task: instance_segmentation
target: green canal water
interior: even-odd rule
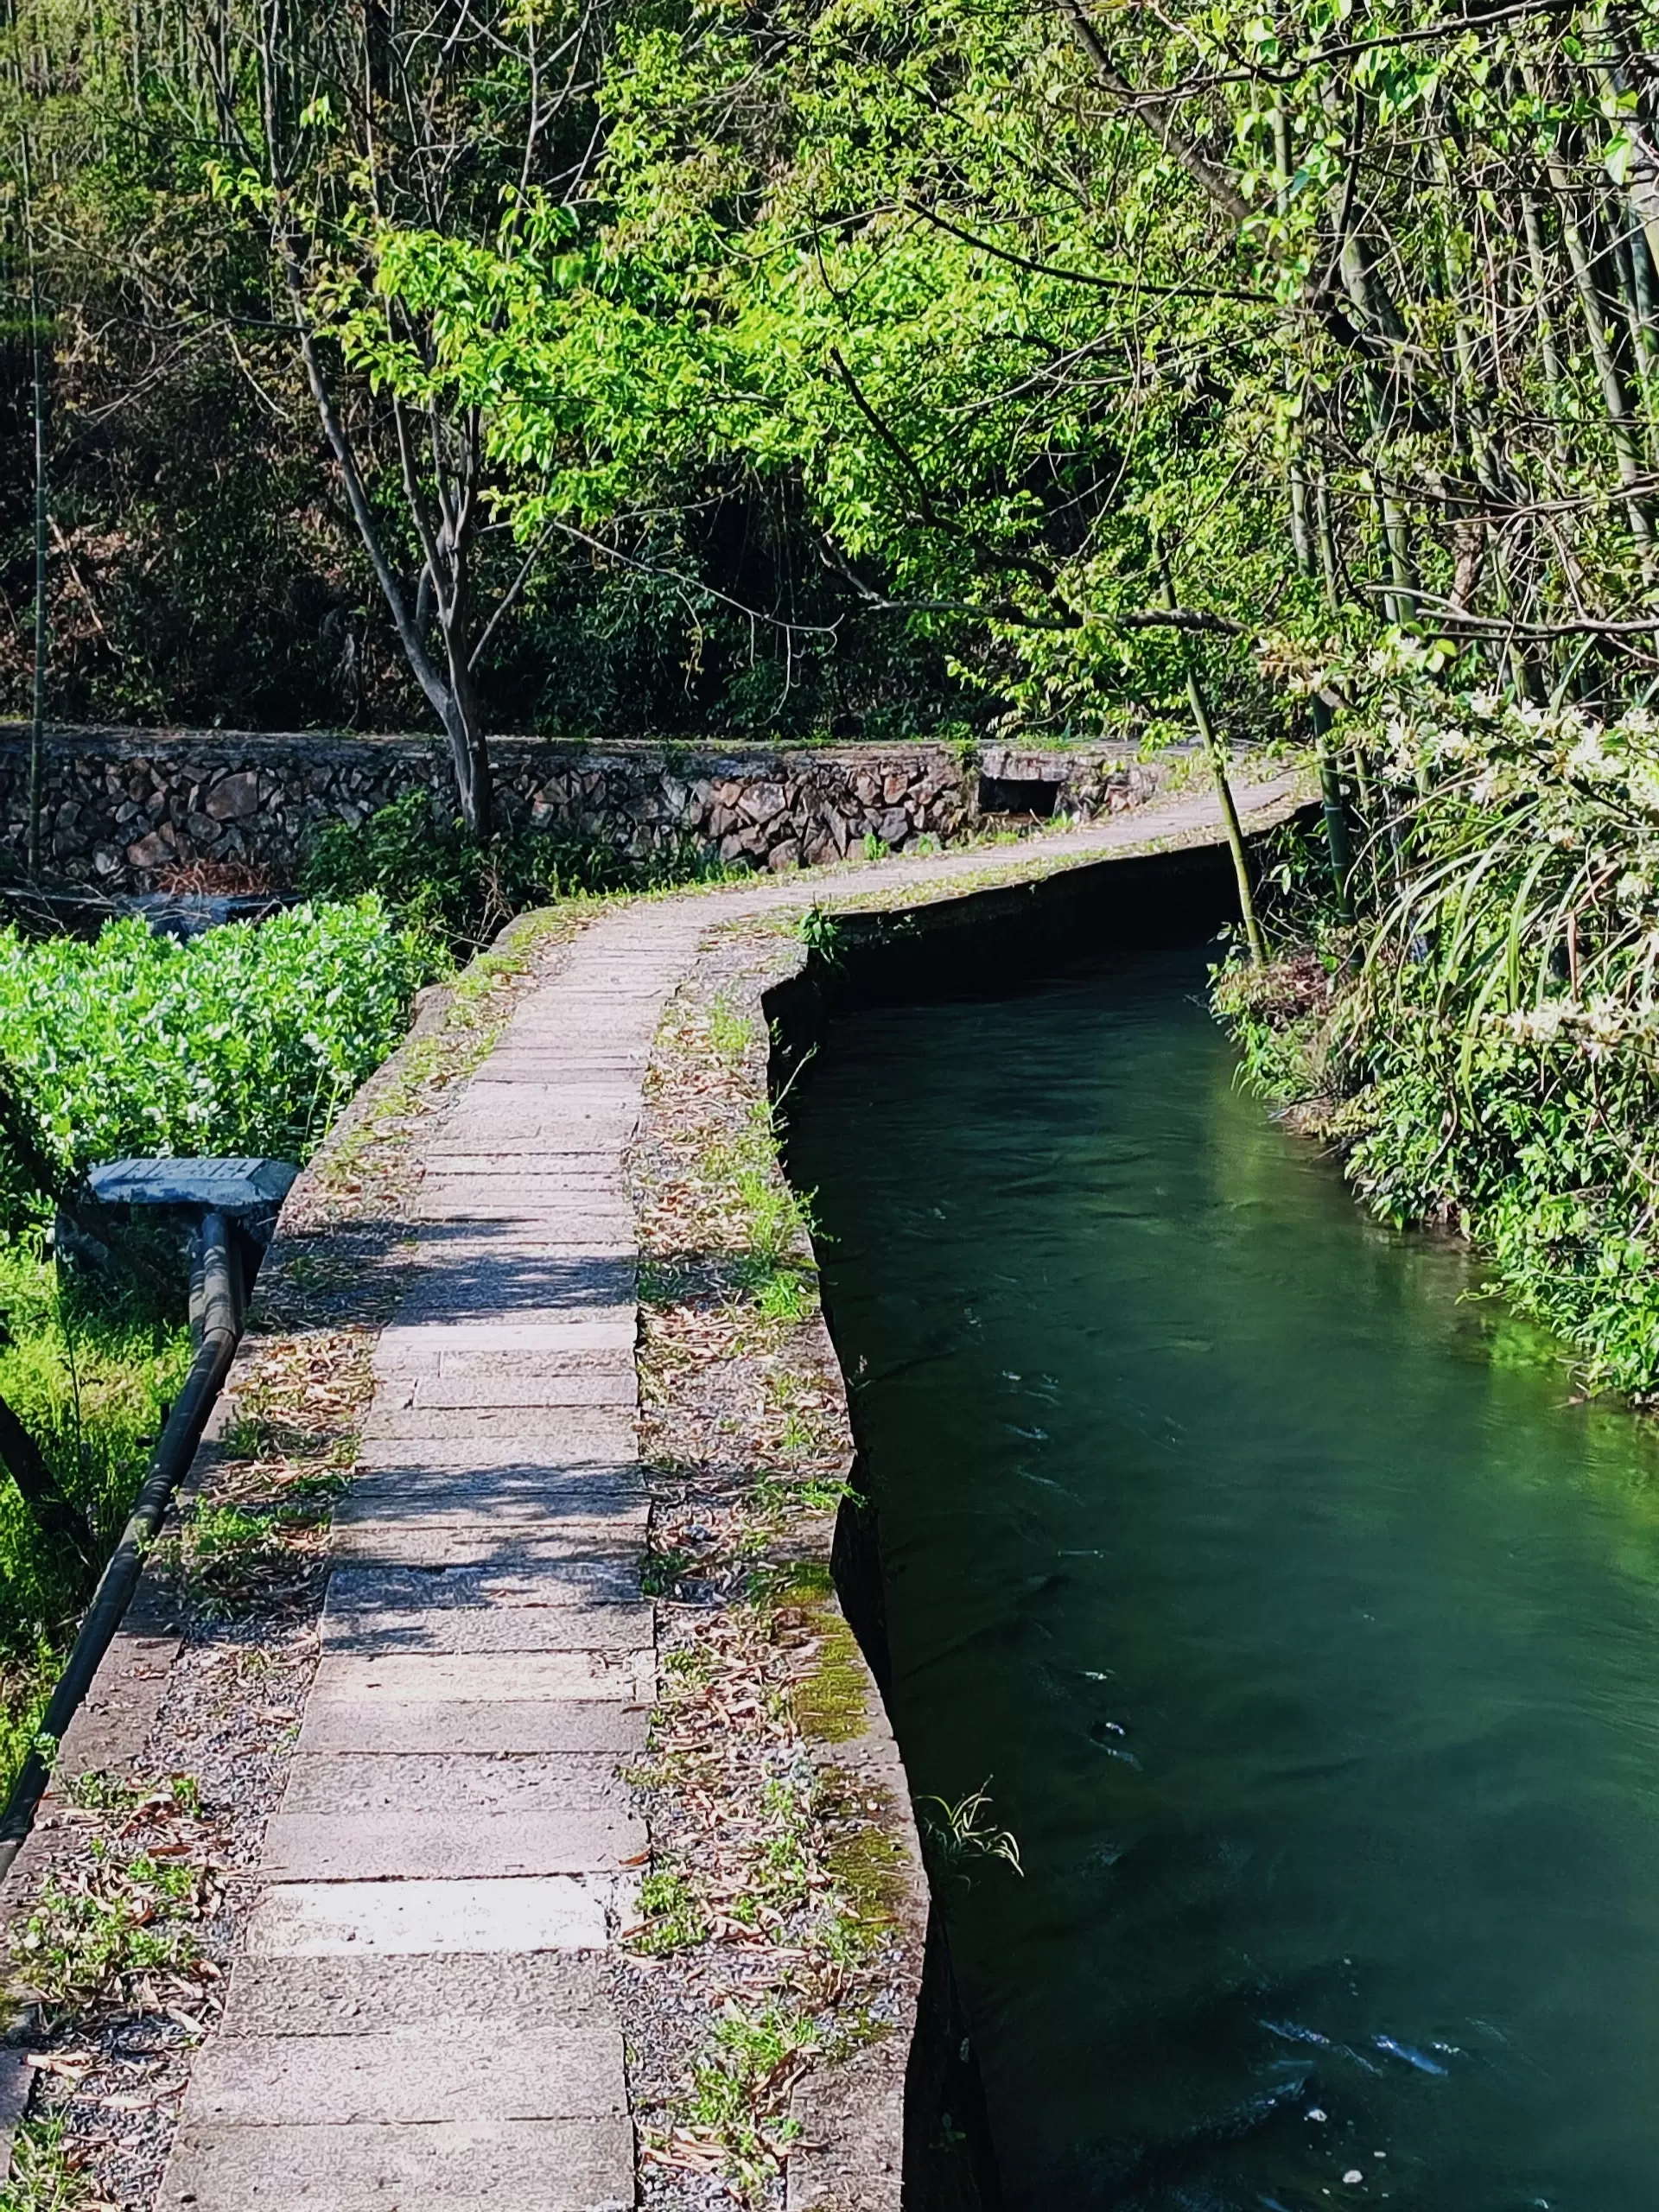
[[[1024,1877],[988,1861],[949,1894],[950,1938],[1009,2209],[1299,2212],[1384,2200],[1414,2212],[1649,2212],[1659,2197],[1659,1441],[1617,1410],[1577,1406],[1543,1345],[1473,1287],[1458,1256],[1367,1222],[1332,1170],[1235,1087],[1232,1054],[1201,1007],[1202,960],[1166,954],[1005,1000],[869,1012],[841,1020],[792,1100],[791,1173],[816,1192],[829,1308],[880,1519],[896,1724],[914,1790],[958,1801],[983,1784],[1023,1854]]]

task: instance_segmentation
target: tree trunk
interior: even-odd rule
[[[1246,846],[1223,748],[1211,721],[1202,686],[1195,671],[1188,668],[1187,690],[1195,722],[1206,746],[1211,771],[1222,810],[1228,844],[1235,871],[1240,906],[1252,964],[1259,968],[1268,964],[1265,941],[1255,906]]]
[[[27,872],[31,883],[39,880],[41,860],[41,839],[48,619],[48,512],[45,357],[38,325],[38,308],[31,296],[31,318],[34,321],[33,362],[35,494],[35,601],[30,737],[29,756]]]
[[[48,381],[34,247],[32,199],[28,209],[29,306],[32,359],[35,490],[34,537],[35,594],[30,732],[28,774],[26,869],[30,883],[39,882],[41,858],[41,843],[47,663],[48,639],[48,517],[47,416]],[[33,193],[25,145],[24,194]]]
[[[1558,151],[1546,153],[1546,168],[1557,206],[1562,237],[1603,400],[1632,537],[1640,553],[1644,575],[1651,582],[1654,572],[1654,530],[1641,488],[1644,481],[1645,461],[1639,427],[1634,417],[1611,339],[1592,261],[1575,213],[1573,181]]]
[[[1653,270],[1645,235],[1640,226],[1633,224],[1619,240],[1617,247],[1618,264],[1635,360],[1640,370],[1643,411],[1651,423],[1654,418],[1656,380],[1659,380],[1659,316],[1656,313]]]
[[[1331,712],[1325,701],[1316,695],[1311,702],[1311,715],[1318,757],[1323,816],[1334,894],[1338,913],[1344,924],[1351,919],[1350,879],[1351,863],[1346,807],[1336,761],[1329,740]]]
[[[447,556],[446,589],[436,595],[448,672],[448,705],[442,710],[463,816],[470,835],[481,843],[493,835],[493,784],[480,703],[473,674],[477,649],[473,613],[470,517],[476,510],[470,491],[445,503],[446,528],[431,545],[431,552]],[[413,508],[418,499],[418,489],[411,480],[407,492]]]
[[[406,659],[448,737],[460,809],[469,835],[482,842],[492,834],[493,818],[493,776],[468,664],[462,594],[449,594],[442,620],[448,664],[448,677],[435,666],[423,634],[423,626],[385,550],[361,475],[351,436],[334,402],[308,314],[302,277],[290,242],[279,233],[276,243],[295,317],[296,332],[318,416],[340,472],[348,505],[391,616]],[[424,520],[410,496],[415,521],[426,535]]]
[[[1539,324],[1539,349],[1557,451],[1566,459],[1568,455],[1568,442],[1565,429],[1566,410],[1562,403],[1565,378],[1548,304],[1549,277],[1541,226],[1535,198],[1529,192],[1522,197],[1522,224]]]
[[[440,709],[449,745],[459,804],[469,835],[480,842],[487,842],[494,830],[493,778],[486,742],[479,721],[477,699],[464,672],[450,690]]]

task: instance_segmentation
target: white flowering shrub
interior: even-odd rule
[[[1440,694],[1415,669],[1371,671],[1389,677],[1361,758],[1372,817],[1351,880],[1358,925],[1325,960],[1325,987],[1274,1006],[1271,989],[1237,975],[1223,983],[1221,1003],[1267,1083],[1325,1095],[1324,1126],[1342,1142],[1351,1178],[1378,1211],[1400,1221],[1436,1220],[1462,1226],[1494,1255],[1515,1301],[1560,1330],[1584,1357],[1589,1380],[1641,1394],[1659,1393],[1659,718],[1638,709],[1604,725],[1577,707],[1546,709]]]

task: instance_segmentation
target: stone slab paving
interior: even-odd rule
[[[649,1844],[619,1770],[642,1751],[655,1681],[652,1611],[638,1586],[648,1504],[635,1453],[635,1233],[622,1170],[657,1025],[708,927],[842,887],[785,880],[625,907],[595,922],[517,1010],[493,1052],[423,1149],[422,1281],[381,1338],[358,1478],[337,1511],[320,1662],[283,1804],[269,1825],[258,1893],[219,2033],[198,2057],[161,2199],[162,2212],[620,2212],[636,2195],[620,2030],[597,1960],[627,1917]],[[1043,853],[1105,853],[1160,835],[1212,834],[1215,804],[1206,793],[1043,842]],[[893,876],[922,889],[986,874],[982,851],[864,868],[840,883],[861,893]],[[1259,806],[1284,798],[1284,780],[1246,796]]]

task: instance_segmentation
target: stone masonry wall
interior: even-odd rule
[[[1141,804],[1157,790],[1163,772],[1128,748],[1100,747],[1055,752],[989,747],[968,759],[946,746],[715,749],[640,743],[594,746],[504,737],[492,741],[503,821],[606,837],[634,859],[687,839],[734,862],[778,870],[841,858],[872,836],[894,852],[928,835],[945,845],[978,825],[982,777],[1055,786],[1053,810],[1086,819]],[[439,739],[76,728],[49,733],[42,778],[42,871],[55,883],[119,893],[152,889],[161,872],[197,861],[243,863],[286,884],[316,833],[329,822],[355,823],[410,790],[426,790],[446,814],[454,809],[448,753]],[[0,724],[0,824],[9,874],[21,874],[27,834],[28,732]]]

